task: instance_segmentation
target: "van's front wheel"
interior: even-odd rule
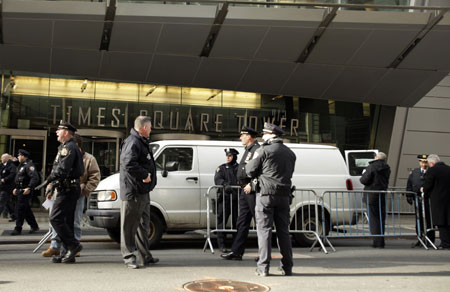
[[[153,248],[157,247],[160,242],[164,230],[164,226],[162,221],[158,215],[152,212],[150,215],[150,229],[148,238],[149,240],[149,248]],[[115,242],[120,243],[121,232],[120,227],[114,228],[109,228],[108,227],[107,232],[110,238]]]

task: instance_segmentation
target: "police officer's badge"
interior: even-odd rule
[[[29,169],[30,171],[34,171],[35,169],[34,165],[33,167],[32,165]]]
[[[147,156],[148,161],[149,160],[151,160],[151,157],[149,153]]]
[[[22,172],[24,169],[24,167],[21,167],[19,170],[19,172]]]
[[[68,149],[66,148],[64,148],[62,149],[60,154],[62,155],[60,156],[67,156],[68,154]]]
[[[220,171],[220,167],[219,166],[216,170],[216,172],[219,172]]]

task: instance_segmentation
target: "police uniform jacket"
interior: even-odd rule
[[[39,184],[40,180],[39,181],[39,176],[32,161],[28,159],[23,162],[19,164],[17,172],[15,179],[15,187],[18,189],[24,189],[28,188],[33,191],[35,187]]]
[[[1,164],[0,171],[0,191],[4,191],[10,193],[14,189],[15,183],[15,179],[17,170],[16,166],[11,162],[13,161],[8,161],[4,164]],[[4,179],[4,182],[1,182],[1,179]]]
[[[157,179],[155,161],[150,147],[149,140],[142,136],[133,128],[132,128],[128,137],[123,143],[120,156],[120,196],[122,200],[131,200],[137,195],[148,195],[149,192],[153,190],[156,185]],[[146,179],[149,173],[151,174],[151,181],[145,184],[142,180]]]
[[[424,175],[422,175],[421,170],[421,168],[415,168],[410,174],[408,178],[406,191],[415,192],[416,194],[420,194],[421,192],[420,190],[424,183]]]
[[[79,148],[73,140],[74,139],[70,139],[58,147],[58,152],[53,164],[52,172],[47,179],[48,182],[54,182],[56,181],[62,184],[68,184],[73,183],[74,180],[78,180],[84,173],[84,169],[81,151],[80,152]]]
[[[285,195],[287,196],[291,194],[291,179],[294,171],[296,158],[294,152],[284,145],[281,138],[275,138],[264,142],[262,146],[256,150],[252,160],[249,161],[245,168],[248,176],[258,179],[258,187],[257,191],[263,195]]]
[[[387,190],[391,171],[389,165],[383,160],[374,160],[369,162],[369,166],[365,170],[360,178],[360,182],[365,186],[363,190]]]
[[[439,226],[450,226],[450,167],[443,162],[437,162],[434,166],[429,168],[425,175],[424,181],[424,185],[423,185],[425,196],[431,198],[431,207],[433,223]]]
[[[243,187],[249,183],[250,183],[251,179],[247,174],[245,170],[245,167],[250,160],[252,159],[255,152],[260,146],[258,142],[256,141],[250,145],[245,147],[245,151],[238,166],[237,174],[238,184]]]
[[[214,178],[215,185],[220,185],[224,186],[224,191],[227,197],[229,197],[231,193],[233,199],[237,199],[237,195],[238,193],[237,188],[230,188],[230,186],[237,186],[237,170],[239,165],[234,161],[231,163],[225,163],[219,166],[216,171]],[[222,190],[220,188],[217,193],[222,194]]]

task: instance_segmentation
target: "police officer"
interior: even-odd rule
[[[15,180],[15,188],[13,191],[13,195],[17,196],[16,209],[16,226],[11,235],[20,235],[24,221],[25,219],[30,226],[30,234],[40,230],[30,206],[30,200],[33,190],[39,183],[39,176],[32,161],[27,158],[31,155],[28,151],[19,148],[18,155],[19,164]]]
[[[238,191],[235,187],[233,190],[232,186],[237,186],[237,170],[238,166],[237,162],[237,156],[239,153],[235,148],[231,148],[224,149],[226,156],[226,162],[217,168],[214,179],[215,185],[222,185],[223,188],[218,189],[217,198],[217,229],[222,229],[225,227],[230,215],[232,215],[232,228],[236,227],[236,221],[238,214]],[[226,252],[225,243],[225,234],[218,231],[217,236],[218,247],[222,252]]]
[[[9,213],[13,217],[14,215],[14,210],[10,204],[10,198],[13,190],[15,186],[16,166],[12,162],[10,159],[10,154],[4,153],[1,157],[2,164],[0,166],[0,215],[4,211]]]
[[[263,136],[264,143],[256,152],[252,160],[249,161],[245,168],[248,176],[258,179],[255,214],[257,229],[259,252],[259,258],[255,274],[259,276],[267,276],[269,272],[271,256],[272,236],[272,228],[275,222],[276,231],[280,252],[282,256],[280,270],[282,275],[292,276],[293,259],[292,256],[292,247],[289,233],[290,215],[290,200],[292,183],[291,179],[294,171],[296,158],[294,152],[284,145],[280,136],[284,133],[282,129],[275,125],[270,123],[264,123]]]
[[[237,231],[233,241],[231,252],[220,255],[222,258],[228,260],[241,260],[245,250],[245,246],[250,228],[251,221],[255,216],[255,190],[252,186],[251,182],[251,178],[246,175],[245,168],[246,164],[252,159],[255,152],[260,146],[256,139],[257,133],[254,129],[244,125],[240,133],[240,140],[245,147],[245,151],[239,163],[237,174],[238,183],[241,187],[241,190],[239,194],[239,214],[237,220]]]
[[[423,154],[417,156],[419,163],[419,168],[412,170],[408,178],[406,191],[415,192],[418,199],[418,207],[414,202],[414,196],[409,194],[407,196],[407,200],[409,204],[413,204],[415,208],[415,213],[419,221],[420,231],[420,235],[418,225],[416,219],[416,230],[417,234],[421,237],[425,234],[423,212],[422,204],[421,189],[424,183],[424,177],[428,169],[428,164],[427,159],[428,155]],[[431,220],[429,206],[429,199],[424,201],[425,206],[426,228],[431,229]],[[431,230],[426,232],[428,238],[434,243],[435,237],[435,232]],[[412,248],[422,245],[418,240],[416,243],[412,244]]]
[[[52,170],[46,182],[52,183],[56,186],[57,194],[50,216],[50,223],[60,238],[64,248],[67,252],[53,258],[52,263],[74,263],[76,254],[82,250],[82,245],[74,238],[74,215],[77,201],[81,194],[79,177],[83,175],[84,171],[82,156],[78,146],[74,142],[73,138],[76,128],[68,122],[61,121],[56,131],[57,139],[61,144],[58,148],[58,152],[54,162]],[[53,194],[48,194],[46,198],[50,199]]]

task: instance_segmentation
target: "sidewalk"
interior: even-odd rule
[[[33,234],[28,234],[30,229],[29,225],[25,222],[23,226],[22,234],[17,236],[11,236],[10,233],[14,230],[15,222],[8,222],[9,218],[0,217],[0,244],[25,243],[38,243],[49,230],[49,214],[47,211],[38,209],[33,209],[34,214],[38,223],[40,230]],[[103,241],[111,241],[105,229],[100,228],[96,228],[91,226],[85,222],[82,222],[82,242]]]

